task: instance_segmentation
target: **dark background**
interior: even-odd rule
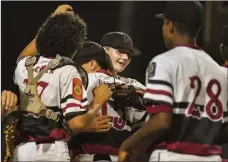
[[[144,83],[144,78],[146,67],[151,59],[158,54],[165,51],[161,30],[162,22],[154,18],[154,15],[163,11],[165,2],[139,2],[122,1],[105,2],[85,1],[87,2],[73,1],[67,2],[53,1],[47,2],[43,1],[33,2],[11,2],[2,1],[1,8],[2,6],[1,15],[2,25],[1,29],[2,39],[1,59],[2,79],[1,84],[2,89],[17,90],[13,83],[13,75],[16,59],[19,54],[23,49],[34,37],[39,27],[43,23],[47,16],[51,14],[60,4],[70,4],[78,14],[87,22],[88,28],[88,38],[95,42],[99,42],[104,34],[111,31],[123,31],[130,35],[134,42],[134,45],[142,51],[142,56],[133,57],[130,65],[121,75],[134,78]],[[222,60],[219,54],[219,44],[220,32],[224,24],[227,23],[227,2],[202,2],[206,10],[205,13],[205,24],[202,31],[199,36],[198,40],[198,44],[205,50],[220,64],[222,64]]]

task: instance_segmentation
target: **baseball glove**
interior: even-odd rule
[[[2,148],[1,152],[2,156],[2,161],[4,162],[8,162],[12,161],[13,156],[13,152],[16,146],[16,142],[15,139],[16,135],[16,131],[18,127],[19,120],[19,116],[18,111],[12,111],[4,117],[2,121],[1,134],[2,139],[1,144],[2,142]]]
[[[112,97],[114,101],[114,103],[118,108],[129,107],[133,107],[140,110],[145,110],[144,102],[142,94],[137,93],[136,90],[137,90],[134,86],[123,84],[119,84],[121,85],[117,85],[114,87],[112,87],[113,91],[113,93]]]

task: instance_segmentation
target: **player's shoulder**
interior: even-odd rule
[[[28,58],[31,58],[31,56],[24,56],[26,57],[22,57],[18,58],[16,62],[17,66],[23,66],[21,65],[25,66],[25,63]]]
[[[157,64],[161,65],[165,64],[163,65],[170,65],[174,64],[171,62],[175,62],[175,59],[172,59],[176,57],[173,53],[174,53],[173,50],[168,50],[170,51],[167,51],[163,53],[159,54],[152,59],[149,64],[149,65],[153,65]]]
[[[61,74],[65,76],[68,75],[79,74],[78,69],[77,70],[76,66],[72,65],[65,65],[63,66],[62,66],[57,69],[55,69],[55,72]]]
[[[174,48],[173,48],[167,51],[162,53],[155,57],[155,59],[160,60],[164,60],[168,61],[169,60],[171,62],[176,62],[178,59],[179,58],[186,56],[182,54],[190,51],[190,49],[189,48],[183,47],[176,47]]]
[[[89,75],[92,75],[92,77],[97,79],[99,83],[115,83],[116,81],[116,79],[108,73],[101,71],[99,72],[92,73]]]

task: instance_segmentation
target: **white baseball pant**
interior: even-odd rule
[[[75,162],[77,161],[80,162],[93,162],[94,160],[94,154],[79,154],[81,155],[77,155],[75,159]],[[109,155],[111,159],[111,161],[107,160],[96,160],[96,162],[117,162],[118,160],[118,156],[113,155]]]
[[[155,161],[157,162],[162,161],[193,161],[206,161],[221,162],[222,160],[220,156],[219,155],[203,156],[199,156],[186,154],[182,154],[173,152],[166,150],[156,150],[154,151],[153,151],[150,157],[150,162]]]
[[[17,146],[15,150],[14,149],[13,161],[55,161],[59,161],[70,162],[69,150],[66,141],[56,141],[52,143],[47,143],[37,144],[34,142],[21,143],[21,144]]]

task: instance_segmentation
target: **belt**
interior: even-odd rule
[[[95,154],[93,158],[93,162],[94,161],[106,160],[111,162],[111,157],[109,155],[101,154]]]
[[[50,140],[52,141],[38,141],[34,142],[37,144],[35,145],[44,144],[48,144],[55,143],[55,140]]]

